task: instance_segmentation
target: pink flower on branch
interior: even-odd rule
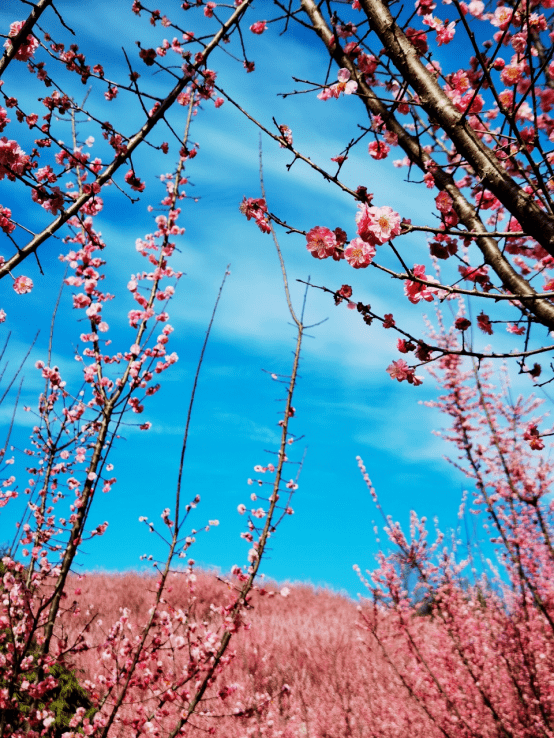
[[[253,33],[259,35],[263,33],[266,30],[267,26],[267,22],[265,21],[258,21],[251,25],[249,30]]]
[[[423,378],[419,376],[415,376],[415,372],[414,368],[411,368],[404,359],[394,360],[387,368],[386,371],[390,374],[391,379],[395,379],[399,382],[406,380],[411,384],[417,386],[422,384]]]
[[[24,276],[20,276],[14,279],[13,288],[17,294],[22,295],[30,292],[33,288],[33,281],[28,277]]]
[[[381,245],[399,235],[401,231],[401,220],[399,214],[394,211],[391,207],[387,206],[379,207],[369,206],[364,203],[358,203],[359,212],[356,215],[356,221],[358,225],[357,232],[361,239],[373,245]]]
[[[15,54],[15,59],[22,61],[28,61],[33,57],[35,52],[39,45],[39,41],[32,35],[28,35],[26,39]],[[11,23],[9,37],[4,44],[4,48],[9,50],[13,45],[10,39],[16,37],[24,26],[24,21],[18,21]]]
[[[132,190],[139,192],[143,192],[146,186],[145,183],[141,182],[139,178],[138,179],[132,169],[127,172],[125,176],[125,180],[130,186]]]
[[[434,295],[437,293],[437,289],[413,280],[406,280],[404,283],[404,291],[410,302],[416,304],[422,300],[429,302],[433,300]],[[412,272],[414,276],[419,278],[428,282],[433,282],[437,280],[425,274],[425,269],[424,265],[414,265]]]
[[[437,37],[437,45],[440,46],[444,44],[448,44],[453,38],[455,34],[456,25],[454,21],[447,24],[443,22],[438,18],[431,15],[426,15],[423,19],[423,23],[429,26],[436,31]]]
[[[260,230],[264,233],[271,233],[271,227],[267,213],[267,205],[265,199],[261,198],[248,198],[244,197],[242,202],[239,206],[239,210],[246,216],[247,220],[254,219]]]
[[[382,141],[374,141],[369,144],[368,148],[368,152],[373,159],[377,160],[381,160],[387,158],[390,151],[390,147]]]
[[[529,442],[530,449],[536,450],[540,450],[544,449],[544,443],[540,437],[538,429],[536,424],[530,424],[524,433],[523,438]]]
[[[322,100],[327,100],[331,98],[338,98],[342,94],[348,95],[356,93],[358,86],[357,82],[350,79],[351,74],[349,70],[345,68],[341,68],[337,74],[338,82],[330,87],[325,88],[316,96]]]
[[[0,206],[0,229],[5,233],[9,235],[15,230],[16,226],[11,219],[12,213],[10,209],[6,207]]]
[[[306,236],[307,242],[307,248],[314,258],[324,259],[333,255],[337,245],[336,235],[332,231],[325,227],[316,226],[309,231]]]
[[[482,311],[477,317],[477,324],[480,329],[485,333],[489,335],[493,335],[493,329],[488,315],[487,315]]]
[[[357,269],[361,268],[365,268],[369,266],[377,253],[375,247],[358,237],[351,241],[344,251],[345,258],[351,266]]]

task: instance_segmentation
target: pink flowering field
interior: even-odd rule
[[[248,736],[318,737],[379,736],[437,736],[441,734],[405,689],[367,632],[355,627],[361,618],[356,602],[336,592],[299,584],[286,587],[266,582],[264,595],[254,594],[248,616],[249,628],[238,631],[233,650],[234,656],[213,691],[214,698],[206,703],[203,713],[212,712],[214,717],[196,716],[195,725],[189,724],[187,736],[243,737]],[[77,598],[81,607],[66,613],[63,626],[71,642],[94,617],[85,638],[93,648],[74,657],[80,681],[100,688],[106,649],[105,643],[112,625],[121,619],[125,607],[123,638],[147,621],[149,600],[144,594],[155,592],[156,578],[135,572],[121,573],[90,573],[81,578],[72,577],[66,590],[68,605]],[[169,612],[193,606],[198,624],[213,624],[217,617],[216,608],[226,601],[228,587],[212,573],[198,571],[192,584],[185,572],[171,577],[165,607]],[[174,651],[166,650],[164,670],[158,670],[158,657],[152,664],[144,665],[140,679],[151,672],[150,695],[164,693],[164,671],[174,659],[177,670],[186,662],[188,645]],[[167,726],[174,724],[179,712],[167,701]],[[135,736],[134,732],[120,724],[111,736]],[[145,698],[148,690],[137,688],[134,697]],[[143,704],[146,710],[155,706],[151,698]],[[136,705],[130,704],[128,714],[136,712]]]

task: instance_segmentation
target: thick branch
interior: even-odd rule
[[[313,0],[301,0],[302,6],[312,22],[315,31],[323,41],[332,56],[339,65],[350,70],[351,74],[357,81],[360,97],[370,115],[380,115],[388,130],[397,135],[399,144],[414,164],[423,172],[427,172],[426,162],[433,162],[432,158],[424,151],[418,138],[409,134],[366,83],[354,64],[342,50]],[[488,233],[486,228],[472,204],[467,200],[451,176],[441,168],[433,168],[433,176],[439,189],[446,191],[451,197],[459,219],[470,232],[483,235],[474,238],[484,257],[484,261],[491,266],[502,282],[503,286],[519,300],[520,295],[536,295],[532,286],[516,272],[501,252],[496,241]],[[522,304],[543,324],[550,329],[554,329],[554,307],[548,302],[534,297],[521,299]],[[371,0],[372,4],[381,0]]]
[[[554,218],[539,208],[530,195],[524,192],[506,172],[491,150],[478,138],[464,114],[460,113],[438,84],[435,78],[420,61],[417,51],[393,18],[387,6],[380,0],[359,0],[371,26],[383,44],[390,59],[417,94],[423,108],[431,118],[439,124],[453,142],[458,152],[467,160],[483,183],[517,219],[525,231],[554,256]]]

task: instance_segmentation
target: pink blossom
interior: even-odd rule
[[[317,98],[323,101],[325,101],[333,97],[334,97],[332,90],[332,88],[328,87],[327,88],[323,88],[317,96]]]
[[[15,230],[16,226],[11,220],[12,213],[10,209],[6,207],[0,206],[0,229],[9,235]]]
[[[29,278],[25,276],[19,276],[14,280],[13,287],[14,290],[17,294],[22,295],[30,292],[33,288],[33,281]]]
[[[370,244],[358,237],[357,237],[351,241],[344,251],[345,258],[351,266],[357,269],[361,268],[365,268],[370,265],[376,254],[376,250],[374,245]]]
[[[343,25],[338,25],[336,28],[337,35],[341,38],[345,39],[357,33],[357,27],[351,23],[347,23]]]
[[[11,181],[15,181],[17,175],[23,175],[29,166],[30,162],[30,157],[23,152],[15,140],[7,140],[7,136],[0,138],[0,180],[6,177]]]
[[[536,424],[530,424],[524,433],[523,438],[529,442],[530,448],[536,450],[540,450],[544,449],[544,443],[540,437],[538,429]]]
[[[435,199],[435,201],[437,208],[440,212],[445,214],[450,212],[452,209],[453,201],[450,195],[445,191],[441,191]]]
[[[39,45],[39,41],[31,34],[27,36],[27,37],[25,42],[19,48],[15,55],[15,59],[22,61],[27,61],[33,57],[35,52]],[[24,25],[24,21],[18,21],[11,23],[9,35],[12,39],[17,36]],[[9,49],[12,47],[12,41],[8,37],[4,44],[4,48]]]
[[[317,97],[322,100],[330,99],[331,97],[338,98],[341,93],[348,95],[353,94],[357,91],[358,83],[350,79],[351,74],[349,70],[345,68],[341,68],[338,73],[338,83],[322,90]]]
[[[423,31],[409,27],[405,29],[406,35],[410,41],[414,45],[419,55],[427,54],[428,50],[428,45],[426,33]]]
[[[489,317],[482,311],[477,317],[477,323],[479,328],[485,333],[492,336],[493,332],[492,325],[491,325]]]
[[[244,197],[243,200],[239,206],[239,210],[247,217],[247,220],[254,219],[256,223],[262,232],[267,233],[271,233],[271,226],[267,214],[267,205],[265,199],[261,198],[248,198]]]
[[[401,382],[407,378],[410,370],[410,368],[405,360],[401,359],[394,361],[387,367],[386,371],[390,374],[391,379],[395,379]]]
[[[399,214],[394,211],[391,207],[387,206],[379,207],[369,206],[364,203],[358,204],[359,211],[356,215],[356,221],[358,225],[358,233],[361,238],[371,244],[376,245],[380,245],[400,234],[401,228],[401,220]]]
[[[423,19],[423,23],[429,26],[435,30],[437,35],[437,45],[448,44],[453,38],[455,34],[455,30],[456,26],[455,22],[451,22],[447,25],[438,18],[431,15],[426,15]]]
[[[467,330],[471,325],[471,321],[468,319],[462,316],[457,318],[454,325],[458,330],[463,331]]]
[[[314,258],[323,259],[333,255],[337,244],[336,239],[336,235],[329,229],[325,227],[316,226],[309,231],[306,236],[307,242],[307,248]]]
[[[87,295],[81,293],[73,296],[73,304],[74,308],[85,308],[91,304],[91,298]]]
[[[383,142],[379,141],[372,141],[368,147],[368,152],[373,159],[380,160],[385,159],[388,155],[390,151],[390,147]]]
[[[43,188],[32,188],[31,195],[33,201],[40,203],[43,208],[54,215],[57,215],[59,210],[63,209],[64,201],[64,195],[58,186],[54,186],[49,192]]]
[[[502,31],[506,30],[509,26],[511,22],[514,15],[513,9],[508,6],[500,6],[495,9],[494,15],[490,19],[490,23],[494,26],[498,27]]]
[[[447,44],[454,38],[456,25],[455,22],[450,22],[448,25],[444,24],[439,28],[435,29],[437,33],[437,45],[440,46],[443,44]]]
[[[292,131],[289,126],[283,124],[278,126],[284,141],[291,147],[293,142]],[[280,146],[281,148],[285,148],[285,145],[281,143]]]
[[[414,368],[409,367],[405,360],[399,359],[400,360],[393,361],[386,370],[389,374],[391,378],[401,382],[405,380],[410,384],[417,386],[421,385],[424,379],[420,376],[416,376]]]
[[[260,35],[261,34],[265,31],[267,26],[267,22],[265,21],[259,21],[257,22],[256,22],[250,26],[250,30],[252,33]]]
[[[436,288],[431,287],[412,280],[408,280],[404,282],[404,290],[405,294],[411,302],[415,304],[422,300],[429,302],[433,301],[433,297],[437,292]],[[414,265],[412,272],[413,272],[414,276],[424,280],[434,282],[434,278],[430,277],[425,274],[425,269],[424,265]]]
[[[139,178],[138,179],[132,169],[127,172],[125,176],[125,180],[130,186],[132,190],[139,192],[143,192],[146,186],[145,183],[141,182]]]
[[[337,76],[338,80],[338,84],[335,86],[339,93],[341,92],[345,94],[352,94],[356,92],[358,86],[357,82],[350,80],[351,74],[349,70],[345,68],[341,68],[339,71]]]

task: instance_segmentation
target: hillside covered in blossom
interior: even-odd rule
[[[232,661],[215,684],[203,715],[189,726],[189,736],[243,737],[248,736],[284,737],[437,736],[442,735],[408,693],[370,634],[358,626],[362,621],[357,603],[340,593],[299,584],[284,587],[271,582],[252,596],[248,628],[237,632]],[[111,656],[124,660],[126,642],[148,618],[148,592],[154,595],[157,579],[135,572],[118,574],[92,573],[80,579],[73,577],[67,589],[64,629],[69,641],[90,624],[85,636],[89,648],[75,657],[76,672],[81,683],[94,689],[100,687],[114,661]],[[199,572],[192,575],[186,572],[173,575],[164,606],[168,613],[180,611],[198,624],[198,634],[217,628],[218,610],[228,599],[228,586],[209,573]],[[174,660],[176,671],[195,646],[175,635],[162,649],[166,662],[163,671],[157,661],[142,665],[132,699],[144,699],[145,714],[156,705],[153,696],[164,695],[164,672]],[[135,736],[132,726],[119,725],[113,737]],[[168,726],[176,721],[171,700],[166,700]],[[421,618],[422,626],[432,630],[429,619]],[[152,736],[165,736],[152,726]],[[164,619],[164,610],[160,608],[160,620]]]

